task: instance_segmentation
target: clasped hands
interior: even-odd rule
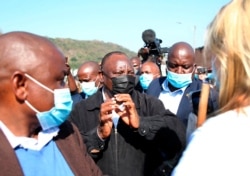
[[[128,94],[115,94],[114,97],[108,100],[101,104],[100,115],[100,123],[98,127],[98,135],[103,139],[104,139],[110,136],[112,129],[113,124],[112,117],[112,111],[115,111],[123,121],[123,122],[131,127],[131,128],[138,129],[139,125],[139,117],[134,103],[131,98],[132,97]]]

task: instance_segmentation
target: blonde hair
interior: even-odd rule
[[[207,56],[210,51],[214,57],[215,62],[217,62],[219,66],[216,70],[218,79],[220,84],[219,91],[219,99],[220,111],[223,112],[234,109],[239,109],[244,106],[250,105],[250,0],[233,0],[223,7],[221,9],[209,26],[207,32],[207,37],[205,45],[205,53]]]

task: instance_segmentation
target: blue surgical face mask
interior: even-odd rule
[[[147,74],[143,73],[145,74],[140,75],[139,80],[141,85],[144,90],[147,90],[150,83],[152,82],[153,78],[153,74]]]
[[[97,92],[98,88],[98,87],[95,86],[95,81],[91,81],[93,82],[82,82],[81,85],[82,91],[88,96],[90,96]]]
[[[182,88],[189,85],[191,82],[192,84],[192,73],[182,74],[178,74],[168,70],[167,75],[167,79],[170,84],[176,88]]]
[[[206,77],[206,78],[210,79],[214,79],[214,75],[212,73],[208,73]]]
[[[43,130],[47,130],[51,128],[60,126],[68,117],[72,109],[72,105],[73,101],[72,101],[70,92],[69,88],[59,89],[54,89],[54,91],[44,85],[29,75],[27,74],[24,75],[41,87],[53,93],[54,95],[54,107],[52,107],[49,111],[41,112],[40,112],[34,107],[33,107],[26,99],[25,102],[27,105],[28,106],[37,113],[36,115],[41,126]]]

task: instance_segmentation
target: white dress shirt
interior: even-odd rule
[[[52,128],[48,130],[39,132],[38,134],[38,138],[37,139],[28,137],[18,137],[13,134],[1,120],[0,122],[0,128],[3,132],[8,140],[13,149],[19,146],[28,149],[35,150],[39,150],[43,148],[49,141],[51,141],[54,136],[58,136],[57,135],[59,131],[59,128],[57,127]]]
[[[186,86],[180,89],[176,90],[172,92],[170,90],[168,86],[168,82],[166,78],[165,80],[162,84],[162,86],[163,90],[161,92],[159,96],[159,99],[163,102],[165,109],[168,109],[175,114],[177,113],[179,105],[185,90],[188,87]]]

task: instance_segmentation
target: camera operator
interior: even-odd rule
[[[206,82],[212,85],[214,85],[214,80],[212,72],[212,70],[205,67],[197,66],[197,68],[195,72],[195,76],[196,78],[202,80],[200,81]]]
[[[161,45],[162,41],[163,40],[156,38],[156,33],[151,29],[146,29],[142,34],[142,40],[144,41],[145,45],[144,47],[139,49],[138,53],[138,57],[142,57],[142,63],[144,63],[146,61],[151,61],[157,64],[161,70],[161,63],[165,52],[166,53],[167,53],[169,49],[167,47],[161,48],[160,43]]]

